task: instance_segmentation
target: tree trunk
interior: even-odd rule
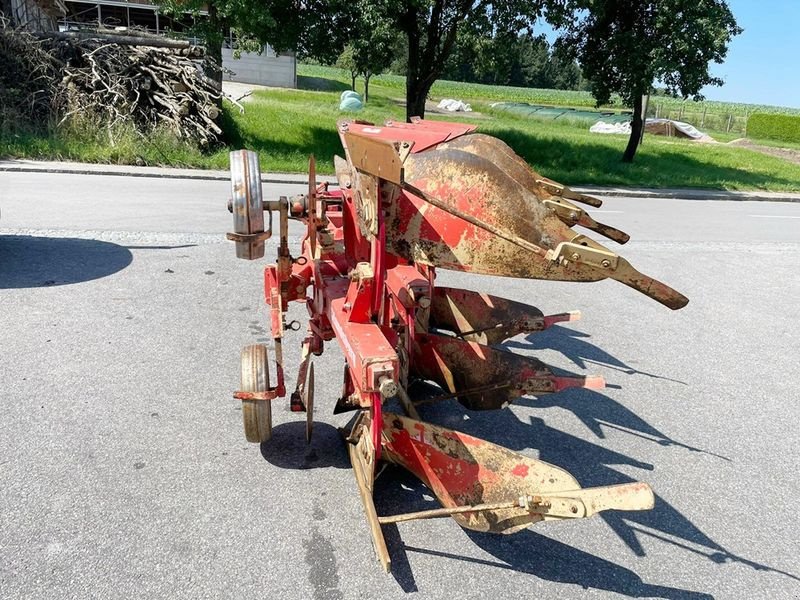
[[[407,81],[407,108],[406,113],[407,121],[411,122],[411,117],[417,117],[424,118],[425,114],[427,97],[431,86],[421,81],[417,81],[411,82]]]
[[[357,74],[351,71],[351,87],[352,91],[356,91],[356,82]]]
[[[430,86],[425,87],[423,83],[424,79],[422,73],[420,38],[421,34],[419,29],[417,8],[413,3],[409,3],[408,10],[401,19],[402,28],[408,40],[408,56],[406,78],[406,119],[409,123],[412,117],[417,116],[424,119],[425,109],[425,101]]]
[[[431,75],[429,72],[423,73],[419,63],[419,55],[414,56],[410,50],[409,57],[408,68],[406,82],[406,118],[409,123],[412,117],[417,117],[424,118],[425,112],[425,107],[428,94],[436,77]]]
[[[634,98],[633,115],[631,126],[631,132],[628,144],[622,158],[622,162],[628,163],[632,163],[642,136],[643,123],[642,114],[643,102],[641,93],[637,93]]]
[[[364,80],[364,101],[365,105],[368,101],[369,97],[368,87],[369,89],[369,82],[371,75],[371,73],[365,73],[363,74]]]
[[[221,90],[223,73],[222,68],[222,45],[224,33],[224,25],[219,16],[215,3],[213,1],[208,3],[208,32],[205,39],[206,51],[204,63],[204,69],[205,73],[208,77],[216,82]]]

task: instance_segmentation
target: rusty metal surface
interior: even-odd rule
[[[524,456],[503,447],[459,432],[391,413],[385,413],[383,419],[383,458],[408,470],[428,486],[445,508],[502,503],[520,503],[517,507],[480,510],[473,512],[456,512],[450,515],[463,527],[477,531],[510,534],[543,520],[586,517],[602,510],[645,510],[653,507],[653,496],[648,484],[639,483],[582,490],[577,480],[565,470],[545,462]]]
[[[251,401],[258,400],[266,401],[276,399],[278,396],[277,390],[273,389],[258,392],[254,391],[238,391],[233,393],[233,397],[234,399]]]
[[[582,245],[585,237],[576,233],[530,191],[489,158],[449,146],[472,136],[463,136],[452,142],[409,156],[405,164],[406,189],[391,206],[387,220],[387,243],[390,251],[410,261],[454,270],[514,277],[569,281],[597,281],[607,278],[617,279],[673,309],[683,306],[688,300],[670,288],[637,272],[626,261],[624,271],[583,261],[580,254],[573,260],[561,260],[552,252],[563,244],[579,240]],[[617,255],[596,242],[590,242],[593,246]]]
[[[574,312],[546,316],[537,308],[526,304],[487,294],[463,289],[444,287],[436,287],[430,309],[430,327],[451,331],[463,339],[488,345],[494,345],[520,334],[541,331],[557,322],[578,320],[580,313]]]
[[[380,138],[347,132],[342,135],[343,140],[352,166],[359,170],[384,180],[397,184],[403,183],[403,165],[398,154],[399,148],[394,143]]]
[[[317,215],[317,196],[316,173],[316,163],[314,155],[309,158],[309,172],[308,191],[306,200],[307,212],[307,239],[309,243],[311,258],[316,256],[317,235],[320,224]]]
[[[231,188],[230,210],[233,214],[234,228],[234,234],[239,234],[238,238],[228,238],[236,242],[236,257],[250,260],[261,258],[265,255],[264,240],[269,238],[271,234],[271,212],[268,226],[265,233],[261,180],[258,154],[251,151],[242,150],[230,152]]]
[[[346,442],[350,459],[372,538],[373,546],[385,572],[391,572],[391,561],[379,521],[372,496],[374,480],[374,470],[376,463],[376,453],[369,432],[371,425],[366,412],[361,412]]]
[[[669,287],[633,269],[622,257],[571,228],[576,224],[624,243],[628,235],[596,221],[569,200],[599,204],[539,175],[500,140],[472,133],[474,125],[417,121],[377,125],[342,122],[339,130],[347,158],[334,160],[340,189],[330,192],[326,183],[317,187],[315,159],[310,159],[308,193],[303,197],[264,202],[261,198],[256,154],[241,152],[232,157],[236,244],[263,244],[263,228],[250,212],[279,211],[280,237],[277,262],[265,268],[265,292],[275,347],[277,386],[239,391],[235,396],[254,406],[269,406],[268,399],[285,396],[282,350],[283,332],[296,329],[286,322],[287,305],[294,300],[306,303],[310,317],[291,408],[306,412],[306,434],[309,439],[313,425],[314,370],[309,356],[322,353],[324,342],[336,339],[345,359],[343,391],[334,411],[359,410],[347,443],[376,550],[385,569],[392,566],[380,524],[449,516],[466,528],[508,534],[542,520],[583,518],[605,509],[638,510],[652,508],[653,495],[646,483],[585,489],[566,471],[491,443],[417,420],[416,404],[456,399],[471,410],[498,410],[520,396],[557,392],[568,387],[602,388],[603,378],[556,374],[542,361],[491,346],[516,335],[539,331],[557,322],[577,319],[576,312],[546,316],[533,306],[484,293],[435,286],[435,267],[514,277],[569,281],[615,279],[675,309],[688,301]],[[416,474],[439,498],[442,508],[379,518],[372,500],[374,477],[380,460],[396,463]],[[308,232],[301,242],[301,256],[291,257],[287,223],[289,217],[304,221]],[[439,396],[413,399],[405,390],[415,379],[434,382],[443,390]],[[383,401],[397,395],[410,418],[383,413]]]
[[[447,142],[439,147],[455,148],[486,157],[503,169],[508,175],[534,194],[536,198],[550,208],[568,226],[580,225],[622,244],[630,240],[629,235],[613,227],[595,221],[586,211],[572,203],[571,198],[597,207],[603,204],[600,200],[574,192],[567,187],[546,178],[539,174],[508,145],[497,138],[483,134],[472,133]]]
[[[565,376],[555,375],[547,365],[536,358],[519,355],[473,342],[443,335],[417,333],[412,349],[412,361],[411,374],[419,378],[435,382],[445,391],[456,394],[460,403],[471,410],[492,410],[502,408],[518,397],[556,392],[569,387],[582,387],[601,388],[605,385],[602,377]]]

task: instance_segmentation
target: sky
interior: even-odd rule
[[[731,42],[726,60],[723,64],[711,66],[711,73],[726,81],[722,87],[705,87],[703,93],[707,99],[794,107],[800,109],[800,24],[800,0],[729,0],[728,4],[743,32]]]
[[[725,83],[722,87],[706,86],[701,93],[710,100],[772,105],[800,108],[800,0],[728,0],[728,4],[743,32],[732,40],[724,63],[710,65],[712,75],[722,78]],[[544,23],[537,23],[535,31],[546,35],[551,42],[556,37],[555,32]]]

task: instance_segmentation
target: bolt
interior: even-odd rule
[[[348,312],[350,311],[352,307],[351,303],[348,302],[343,305],[343,307],[344,311]]]
[[[579,217],[577,213],[576,212],[572,212],[568,215],[570,219],[575,221],[578,220]]]
[[[578,511],[578,507],[574,505],[573,504],[570,508],[570,511],[574,514],[576,514]]]
[[[579,253],[574,253],[570,256],[573,261],[577,261],[581,258],[580,257]]]
[[[397,383],[392,379],[388,377],[382,377],[379,383],[379,390],[381,395],[385,398],[390,398],[394,396],[398,393],[399,387]]]
[[[605,260],[602,260],[601,264],[604,268],[608,268],[611,266],[611,262],[607,259],[603,259]]]

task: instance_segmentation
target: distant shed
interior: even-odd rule
[[[297,88],[296,59],[294,53],[277,53],[267,45],[261,54],[253,53],[242,53],[239,59],[233,57],[234,51],[231,47],[224,47],[222,51],[224,73],[223,78],[227,81],[238,82],[276,87]]]
[[[158,7],[149,0],[9,0],[12,15],[17,23],[24,24],[30,29],[44,31],[52,30],[69,31],[101,26],[105,28],[123,27],[144,29],[152,33],[188,36],[193,24],[193,17],[188,14],[176,19],[164,16],[158,12]],[[267,45],[262,53],[243,54],[239,59],[234,58],[234,41],[228,38],[222,52],[224,75],[225,80],[279,87],[295,88],[297,84],[295,55],[291,53],[277,53]],[[204,18],[202,11],[198,18]]]

